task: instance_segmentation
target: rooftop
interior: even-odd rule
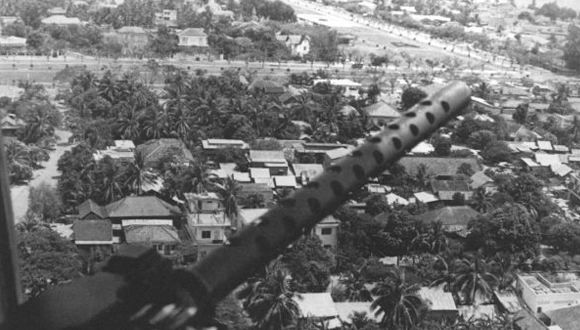
[[[74,234],[75,244],[112,244],[112,225],[110,221],[106,219],[100,219],[98,220],[78,220],[74,222],[73,228]]]
[[[188,36],[207,37],[207,35],[204,31],[203,28],[188,28],[178,33],[178,36]]]
[[[301,317],[314,317],[325,318],[336,317],[339,315],[337,309],[336,311],[335,305],[330,293],[302,293],[292,298],[297,304],[300,311]]]
[[[182,213],[179,208],[164,201],[155,196],[130,196],[109,204],[106,207],[108,212],[108,216],[112,218],[137,217],[147,218],[154,217],[173,217]]]
[[[481,214],[468,206],[448,206],[436,210],[425,212],[414,217],[418,219],[425,222],[435,222],[439,221],[445,226],[455,226],[459,225],[463,226],[467,226],[468,222],[478,217]]]
[[[129,226],[123,227],[127,243],[179,243],[180,241],[177,231],[173,226],[159,225],[133,225]]]
[[[396,110],[385,102],[384,101],[380,101],[364,108],[363,107],[363,112],[370,117],[393,118],[397,118],[401,116],[400,112]]]

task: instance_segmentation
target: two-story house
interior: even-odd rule
[[[189,193],[184,194],[186,201],[186,210],[187,224],[191,230],[198,249],[198,260],[204,257],[211,251],[224,244],[232,230],[236,228],[235,218],[233,225],[231,220],[226,216],[222,201],[215,193],[208,192],[199,194]]]
[[[92,230],[107,230],[112,232],[112,243],[117,244],[125,243],[130,244],[144,244],[156,247],[159,252],[167,255],[171,254],[176,247],[181,241],[176,227],[181,227],[182,212],[179,208],[155,196],[129,196],[102,207],[90,199],[78,206],[78,219],[73,229],[76,239],[83,231],[87,232],[87,224],[78,225],[78,222],[89,221],[93,222]],[[75,244],[82,245],[91,240],[78,238]],[[92,235],[96,237],[107,237],[104,233]],[[109,226],[104,225],[98,221],[105,221]]]
[[[310,44],[310,37],[305,35],[277,35],[276,38],[279,42],[283,43],[291,52],[291,56],[298,56],[302,57],[306,55],[310,52],[311,45]]]

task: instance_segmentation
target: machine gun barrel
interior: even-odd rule
[[[383,131],[367,139],[366,143],[354,150],[347,156],[327,168],[304,187],[281,201],[249,226],[244,228],[229,239],[229,244],[217,249],[193,266],[191,270],[204,285],[209,297],[218,301],[249,277],[260,267],[280,254],[290,244],[304,234],[308,233],[322,219],[333,212],[348,198],[350,193],[365,184],[368,178],[380,174],[397,161],[408,151],[456,115],[470,103],[470,89],[464,82],[452,82],[433,95],[425,99],[403,114],[401,118],[388,124]]]

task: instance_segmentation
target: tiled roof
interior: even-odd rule
[[[450,206],[431,211],[426,212],[414,217],[425,222],[435,222],[439,221],[445,226],[450,226],[461,225],[467,226],[469,221],[478,217],[481,214],[468,206]]]
[[[363,107],[363,112],[370,117],[393,118],[397,118],[401,116],[401,113],[396,110],[385,102],[384,101],[380,101],[364,108]]]
[[[75,241],[86,243],[93,242],[112,242],[112,225],[110,221],[106,219],[101,219],[97,220],[79,220],[75,221],[73,225],[74,237]]]
[[[150,244],[159,243],[179,243],[180,241],[177,231],[173,226],[162,226],[140,225],[129,226],[123,227],[124,232],[127,243],[152,243]]]
[[[281,94],[285,92],[285,90],[283,86],[273,81],[269,80],[258,79],[251,83],[248,87],[248,89],[253,90],[258,89],[256,90],[261,90],[267,93]]]
[[[93,201],[89,199],[84,202],[78,206],[79,216],[80,220],[81,219],[85,218],[88,214],[93,213],[103,219],[108,217],[108,214],[106,208],[102,206],[100,206]]]
[[[114,218],[139,217],[149,218],[156,217],[166,218],[175,216],[180,214],[181,212],[178,207],[172,205],[154,196],[129,196],[107,205],[106,207],[109,217]]]

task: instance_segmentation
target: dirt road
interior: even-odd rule
[[[15,223],[22,221],[28,209],[28,202],[30,187],[35,187],[44,181],[56,187],[57,181],[55,177],[59,175],[57,168],[57,162],[64,152],[73,148],[70,145],[62,146],[57,145],[55,150],[49,152],[50,157],[49,161],[43,163],[44,168],[34,171],[33,178],[28,185],[16,186],[11,186],[11,194],[14,217]],[[59,138],[57,143],[67,142],[72,133],[68,131],[56,130],[56,134]]]

